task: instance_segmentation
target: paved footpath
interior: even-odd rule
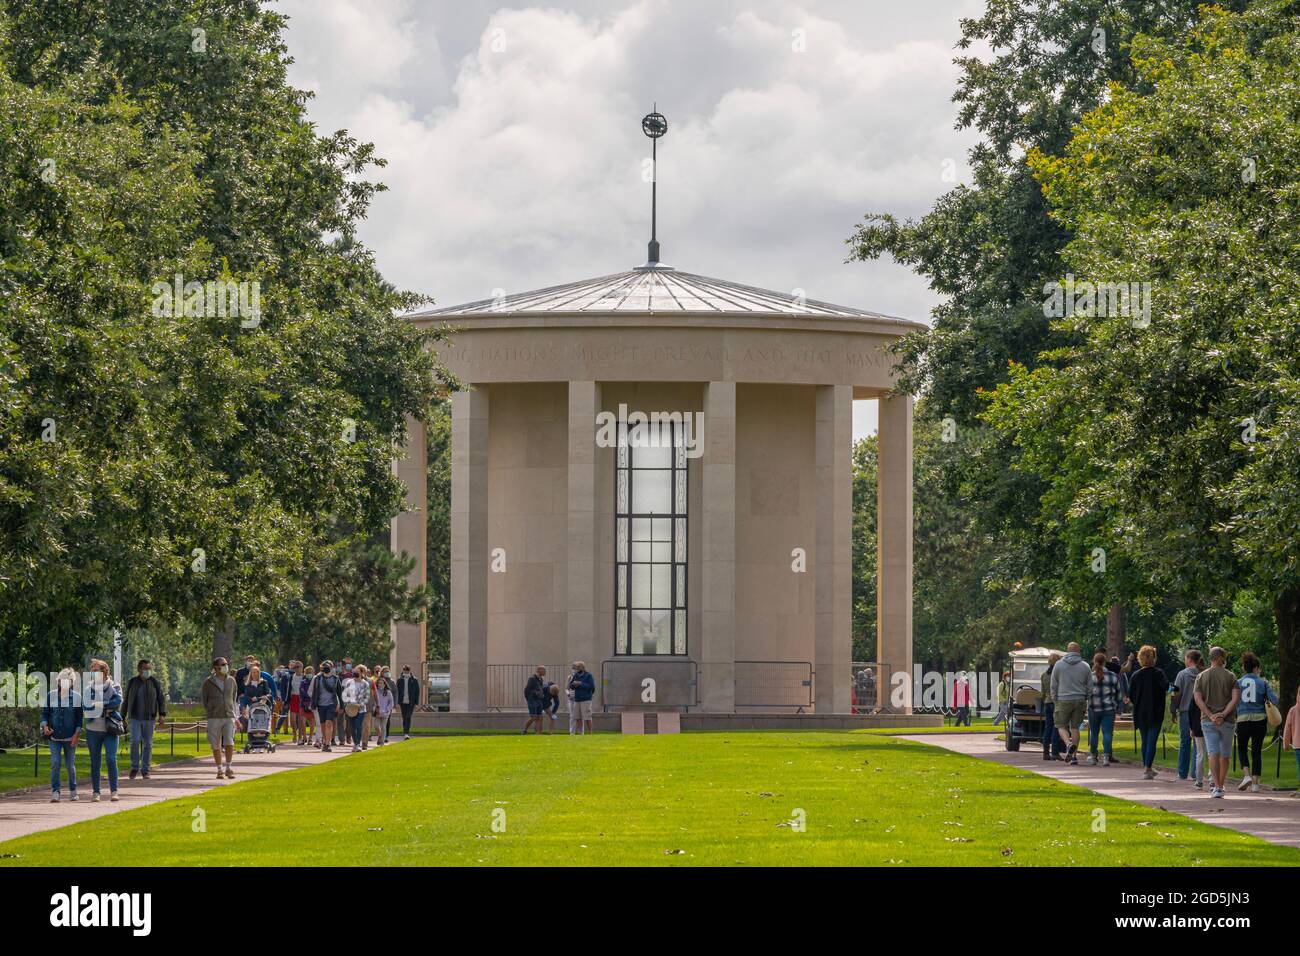
[[[311,747],[290,746],[280,745],[274,754],[235,754],[235,779],[218,781],[211,757],[157,765],[151,771],[150,780],[128,779],[129,763],[119,753],[119,802],[109,801],[106,770],[101,772],[102,800],[98,803],[92,803],[88,774],[79,775],[79,802],[70,802],[64,777],[61,803],[51,803],[48,787],[48,768],[43,766],[44,788],[0,796],[0,842],[44,830],[51,829],[171,799],[196,795],[209,790],[287,770],[316,765],[351,754],[350,748],[336,748],[327,754]]]
[[[1143,780],[1141,767],[1132,763],[1112,763],[1109,767],[1087,766],[1081,757],[1078,766],[1058,761],[1043,761],[1040,749],[1008,752],[996,734],[934,734],[930,735],[897,735],[902,739],[937,747],[1035,772],[1043,776],[1086,788],[1102,794],[1177,813],[1202,822],[1244,832],[1281,845],[1300,847],[1300,798],[1292,797],[1290,791],[1250,793],[1237,791],[1235,782],[1229,781],[1228,795],[1222,799],[1211,799],[1207,790],[1196,790],[1190,781],[1180,781],[1173,770],[1161,769],[1155,780]]]

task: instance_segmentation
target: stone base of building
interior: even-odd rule
[[[908,730],[943,726],[943,719],[940,715],[912,714],[847,715],[843,714],[769,714],[684,713],[680,715],[681,732],[750,730],[795,731],[840,730],[874,728],[903,728]],[[417,729],[462,730],[469,732],[491,730],[520,730],[528,716],[522,712],[417,712],[413,718],[413,727]],[[621,714],[598,712],[593,715],[594,729],[601,732],[621,732]],[[568,733],[568,714],[561,713],[556,719],[555,733]]]

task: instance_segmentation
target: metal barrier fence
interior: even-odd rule
[[[791,709],[801,714],[814,703],[813,665],[806,661],[739,661],[735,661],[735,707]]]
[[[182,735],[194,731],[195,756],[200,758],[211,755],[204,744],[207,722],[204,718],[182,723],[167,721],[164,728],[155,729],[153,753],[161,753],[158,743],[160,735],[165,732],[168,738],[168,756],[175,756],[176,737],[179,731]],[[1,752],[16,753],[31,749],[33,753],[34,776],[40,776],[42,752],[46,753],[48,762],[49,740],[42,739],[33,744],[17,748],[8,748]],[[118,754],[119,762],[125,756],[129,760],[130,756],[129,751],[131,736],[129,729],[126,734],[119,735]],[[236,747],[241,746],[246,739],[246,732],[240,723],[236,721]],[[76,751],[89,750],[84,736],[78,742]],[[276,731],[273,736],[284,736],[283,732]]]
[[[500,712],[515,711],[524,712],[528,709],[524,696],[525,686],[538,664],[487,664],[486,669],[486,710]],[[547,678],[563,688],[570,669],[563,665],[544,664],[547,671]],[[560,712],[567,712],[567,697],[562,688],[559,694]]]

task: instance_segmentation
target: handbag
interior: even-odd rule
[[[1282,722],[1282,716],[1278,708],[1266,696],[1265,703],[1265,711],[1267,724],[1270,729],[1278,727]]]
[[[123,736],[126,732],[125,722],[121,713],[117,710],[108,710],[104,715],[105,733],[110,736]]]

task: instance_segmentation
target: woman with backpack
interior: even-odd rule
[[[322,663],[320,671],[312,682],[309,694],[311,710],[315,712],[318,721],[322,753],[330,751],[338,705],[342,690],[340,679],[333,672],[332,662],[327,660]]]
[[[1130,671],[1128,696],[1133,708],[1133,722],[1140,735],[1144,779],[1155,779],[1154,763],[1160,732],[1165,719],[1168,695],[1168,680],[1164,673],[1156,667],[1157,651],[1153,646],[1145,645],[1138,651],[1137,658],[1141,668],[1134,673]]]

